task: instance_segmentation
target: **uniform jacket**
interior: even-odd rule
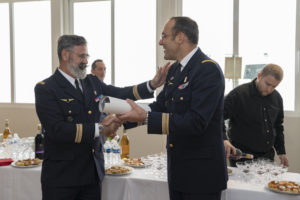
[[[100,113],[96,97],[100,95],[105,95],[123,99],[128,98],[135,100],[141,98],[149,98],[153,96],[148,90],[145,83],[131,87],[119,88],[103,83],[95,76],[89,75],[81,81],[83,89],[83,95],[79,93],[63,75],[57,69],[54,74],[47,79],[37,84],[35,88],[36,112],[45,130],[44,157],[42,168],[41,183],[50,186],[71,186],[91,184],[102,180],[104,175],[104,163],[101,140],[100,137],[94,139],[95,129],[95,123],[99,123]]]
[[[223,133],[222,129],[223,115],[224,81],[223,73],[218,65],[198,49],[189,61],[179,76],[174,77],[176,63],[170,68],[164,88],[157,98],[157,101],[150,105],[152,110],[148,116],[148,133],[167,134],[168,174],[169,187],[174,190],[189,193],[205,193],[218,192],[226,188],[227,178],[227,171],[223,140]]]

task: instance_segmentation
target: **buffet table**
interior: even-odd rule
[[[103,183],[102,194],[102,200],[168,200],[168,189],[167,180],[147,174],[147,169],[134,169],[132,173],[124,176],[106,176]],[[41,200],[41,188],[40,179],[41,167],[29,168],[16,168],[9,166],[0,166],[0,178],[1,182],[0,187],[0,200]],[[291,200],[300,199],[300,195],[294,195],[280,194],[269,191],[266,187],[252,184],[241,183],[235,175],[233,169],[233,174],[228,182],[228,189],[222,193],[222,199],[225,200],[269,200]],[[288,172],[284,174],[284,178],[290,180],[300,182],[300,174]]]

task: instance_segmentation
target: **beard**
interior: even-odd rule
[[[72,62],[70,62],[67,64],[67,68],[70,73],[75,77],[80,79],[84,79],[86,76],[86,69],[87,65],[83,63],[81,63],[77,66],[72,65]]]

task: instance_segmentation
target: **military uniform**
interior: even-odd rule
[[[177,63],[173,64],[170,68],[164,88],[157,98],[157,101],[150,105],[151,111],[148,115],[148,133],[157,134],[167,134],[168,174],[169,188],[175,191],[187,193],[217,193],[226,188],[228,179],[222,132],[223,114],[224,82],[223,74],[219,66],[198,49],[179,75],[175,75],[175,70]]]
[[[41,180],[42,184],[48,186],[76,186],[92,184],[103,180],[104,173],[104,162],[100,137],[95,139],[95,123],[99,123],[100,115],[97,98],[100,95],[105,95],[123,99],[128,98],[135,100],[142,98],[149,98],[154,95],[147,90],[147,83],[143,83],[132,87],[118,88],[101,82],[96,76],[89,75],[84,79],[80,81],[83,89],[83,94],[80,94],[60,72],[57,70],[52,76],[36,85],[35,89],[36,109],[37,114],[45,130],[45,144],[44,163],[43,161]]]

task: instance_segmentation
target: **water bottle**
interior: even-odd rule
[[[119,165],[121,164],[120,151],[120,145],[118,143],[118,138],[120,137],[116,136],[112,141],[112,153],[113,151],[112,158],[112,164],[115,165]]]
[[[105,164],[105,168],[109,168],[110,167],[112,163],[111,162],[111,150],[112,148],[111,144],[111,140],[108,138],[105,143],[104,146],[104,156]]]

